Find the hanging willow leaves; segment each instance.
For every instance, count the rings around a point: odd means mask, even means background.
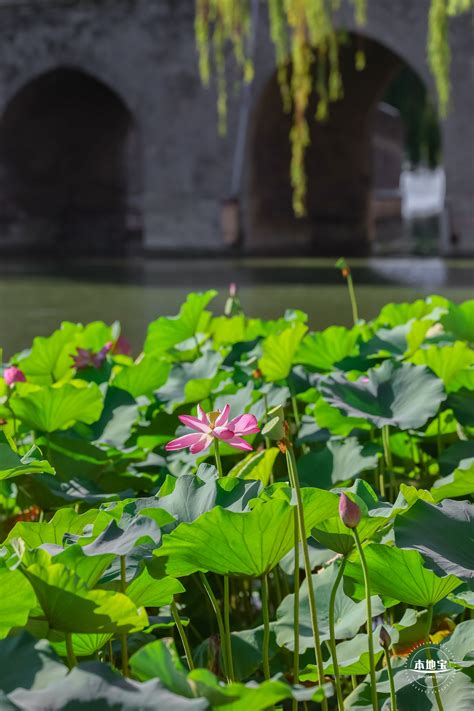
[[[275,63],[285,112],[293,111],[293,123],[290,134],[291,152],[290,174],[293,191],[293,208],[297,217],[305,216],[307,187],[304,163],[306,149],[311,141],[307,115],[310,96],[315,88],[318,97],[316,113],[316,120],[325,120],[329,112],[329,104],[342,98],[343,90],[341,74],[339,68],[339,49],[341,38],[334,25],[332,13],[340,4],[332,0],[268,0],[269,33],[275,48]],[[211,62],[213,58],[217,89],[217,106],[220,134],[225,132],[227,119],[226,47],[230,46],[244,82],[250,82],[253,77],[253,62],[247,47],[253,29],[249,0],[234,2],[227,0],[196,0],[195,32],[201,78],[205,86],[209,85],[212,73]],[[429,64],[436,83],[441,115],[446,115],[449,103],[449,76],[451,55],[448,39],[448,24],[449,18],[469,11],[474,5],[474,0],[432,0],[427,20],[428,28],[427,51]],[[367,23],[368,0],[352,0],[356,26],[362,27]],[[355,66],[361,70],[366,66],[364,56],[359,47],[356,51]]]

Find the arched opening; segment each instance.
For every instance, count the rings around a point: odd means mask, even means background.
[[[247,247],[261,250],[276,249],[308,252],[318,255],[362,255],[371,252],[376,237],[391,239],[393,231],[402,230],[401,198],[399,188],[401,170],[406,161],[410,118],[410,107],[396,107],[396,102],[385,104],[390,99],[387,91],[404,70],[417,77],[398,55],[376,41],[347,34],[340,50],[340,63],[344,92],[341,100],[330,105],[329,118],[323,123],[314,120],[317,102],[316,92],[312,98],[308,113],[311,143],[306,152],[307,200],[307,217],[295,219],[291,201],[289,136],[293,116],[284,113],[276,75],[270,79],[256,105],[249,140],[250,167],[246,200],[247,210]],[[365,57],[365,69],[356,66],[356,56],[362,49]]]
[[[140,182],[140,162],[138,138],[131,113],[117,94],[97,79],[77,69],[59,68],[41,75],[22,88],[9,103],[0,121],[0,246],[15,248],[27,246],[66,255],[72,253],[112,253],[126,250],[141,237]]]

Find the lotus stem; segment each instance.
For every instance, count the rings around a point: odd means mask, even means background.
[[[353,534],[357,549],[360,559],[363,572],[365,591],[367,615],[367,623],[368,645],[370,668],[371,690],[372,705],[374,711],[378,711],[378,707],[376,681],[374,657],[374,649],[372,623],[371,594],[368,568],[365,556],[356,527],[351,529]]]
[[[341,561],[335,581],[331,591],[329,605],[329,621],[330,645],[335,681],[337,700],[339,711],[344,711],[344,705],[338,661],[337,658],[335,628],[335,601],[338,588],[342,579],[346,563],[346,559],[344,556]]]
[[[68,632],[65,635],[66,646],[68,665],[70,670],[74,668],[77,664],[77,660],[74,651],[73,643],[72,638],[72,633]]]
[[[393,497],[394,489],[393,480],[394,473],[393,470],[393,462],[391,450],[390,445],[390,430],[388,425],[384,425],[382,428],[382,437],[384,453],[384,456],[386,467],[389,473],[391,497],[393,501]]]
[[[354,325],[356,325],[359,319],[358,308],[355,292],[352,276],[350,270],[347,276],[347,282],[352,311],[353,321]]]
[[[205,574],[201,572],[200,577],[201,581],[210,601],[216,617],[221,643],[222,652],[225,670],[225,675],[228,682],[230,682],[229,671],[229,664],[227,656],[226,635],[222,616],[217,599],[214,594],[209,582]]]
[[[230,606],[229,583],[229,578],[226,574],[224,577],[224,620],[225,640],[228,665],[228,675],[231,682],[235,679],[234,673],[230,625]]]
[[[127,635],[126,633],[121,636],[121,646],[122,668],[122,672],[125,677],[127,677],[129,672],[128,648]],[[121,590],[122,594],[126,594],[126,589],[127,585],[126,578],[126,556],[120,555],[120,578]]]
[[[304,510],[299,482],[296,462],[291,442],[287,442],[286,451],[286,459],[290,482],[296,494],[299,532],[299,537],[302,545],[305,575],[307,583],[311,624],[315,648],[315,654],[319,680],[318,685],[322,687],[324,679],[324,670],[318,622],[316,599],[314,589],[312,582],[312,571],[306,534],[306,530],[304,516]],[[323,711],[328,711],[328,706],[326,697],[321,702]],[[299,589],[294,593],[299,596]]]
[[[391,711],[397,711],[396,695],[395,688],[393,671],[391,663],[390,647],[385,647],[384,649],[388,678],[389,678],[390,692],[390,697]]]
[[[299,588],[300,584],[299,561],[299,535],[298,512],[295,508],[294,515],[294,538],[295,542],[294,549],[294,603],[293,607],[294,625],[294,659],[293,664],[294,668],[293,673],[295,685],[299,683]],[[293,708],[297,711],[298,703],[294,698],[293,703]]]
[[[192,670],[195,668],[194,665],[191,648],[183,625],[180,618],[179,612],[177,608],[174,598],[170,607],[171,613],[179,634],[184,650],[189,669]]]
[[[426,655],[428,659],[432,659],[430,647],[430,635],[433,617],[433,606],[432,604],[427,607],[427,630],[426,634],[425,643]],[[433,689],[439,711],[444,711],[443,703],[442,702],[438,685],[437,678],[435,673],[431,674],[433,685]]]
[[[217,437],[215,437],[214,440],[214,452],[215,460],[219,478],[223,478],[223,472],[221,459],[219,447],[219,441]]]
[[[269,650],[270,634],[269,602],[268,580],[268,576],[266,573],[262,578],[261,584],[262,602],[262,610],[264,631],[263,638],[263,668],[265,679],[269,681],[270,677]]]

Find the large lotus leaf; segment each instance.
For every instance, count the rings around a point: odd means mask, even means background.
[[[312,531],[312,535],[323,545],[330,550],[346,555],[352,551],[355,546],[354,538],[342,521],[339,515],[327,519],[318,524]],[[365,541],[369,539],[379,530],[387,525],[387,518],[382,516],[363,516],[357,528],[360,540]]]
[[[228,375],[220,369],[222,365],[222,355],[216,352],[204,355],[192,362],[177,363],[173,366],[166,384],[156,392],[157,397],[167,403],[167,411],[171,413],[179,405],[187,403],[202,402],[215,392],[217,381],[224,378]]]
[[[213,318],[209,326],[209,332],[214,342],[215,346],[234,344],[246,341],[246,319],[244,315],[238,315],[231,317],[222,316]]]
[[[216,291],[210,290],[203,293],[190,293],[181,308],[177,317],[160,317],[149,325],[144,348],[145,353],[162,353],[174,346],[194,336],[199,331],[206,331],[211,318],[210,312],[205,311],[206,305],[217,295]]]
[[[42,558],[41,562],[29,566],[23,571],[35,592],[45,617],[52,628],[64,632],[89,633],[125,633],[142,629],[147,625],[148,619],[144,609],[137,609],[133,602],[125,595],[103,590],[89,590],[80,578],[62,564],[48,563]]]
[[[199,517],[192,523],[181,523],[171,534],[163,536],[163,546],[154,553],[159,556],[168,556],[166,570],[168,574],[177,577],[199,571],[258,577],[271,570],[294,545],[294,508],[285,499],[273,499],[259,505],[249,512],[237,513],[217,507]],[[305,521],[308,534],[313,525],[334,513],[337,508],[337,496],[329,492],[314,489],[306,490]]]
[[[142,571],[127,587],[127,596],[134,602],[137,607],[160,607],[168,605],[172,602],[174,595],[179,594],[185,591],[184,587],[176,578],[166,577],[161,579],[157,579],[151,576],[146,566]]]
[[[452,410],[457,421],[462,425],[466,427],[474,427],[474,390],[472,389],[462,388],[449,394],[446,405]]]
[[[458,662],[467,660],[474,662],[474,620],[470,619],[459,623],[450,636],[443,640],[440,647],[446,650],[449,656]]]
[[[401,357],[406,357],[414,353],[423,342],[428,331],[431,325],[430,321],[421,321],[411,320],[405,324],[396,326],[392,328],[383,328],[378,330],[374,336],[367,342],[361,345],[361,355],[367,357],[384,357],[388,356]]]
[[[264,339],[262,346],[263,350],[263,354],[259,361],[259,368],[267,380],[274,381],[285,380],[288,376],[294,361],[296,352],[303,337],[308,328],[303,324],[298,322],[291,327],[286,329],[280,333],[271,335]]]
[[[375,543],[367,546],[364,550],[369,570],[370,583],[372,592],[412,605],[427,607],[441,600],[461,584],[461,580],[453,575],[448,575],[440,577],[425,567],[421,554],[413,550],[403,550],[384,544]],[[359,563],[348,561],[344,575],[354,578],[359,584],[363,582],[363,572]]]
[[[463,462],[474,457],[474,440],[464,440],[455,443],[442,452],[439,458],[439,463],[440,473],[444,476],[453,473],[456,468],[463,466]]]
[[[360,628],[367,620],[367,613],[365,601],[355,602],[345,594],[341,584],[335,597],[335,631],[336,639],[350,639],[356,635]],[[329,639],[329,604],[330,596],[337,574],[337,565],[331,565],[318,574],[311,577],[318,605],[318,618],[321,641]],[[276,621],[273,625],[278,645],[294,650],[294,593],[284,598],[276,613]],[[307,581],[302,582],[299,592],[300,606],[300,625],[299,636],[300,654],[314,645],[310,616]],[[372,596],[372,612],[374,616],[384,613],[384,607],[379,597]]]
[[[442,347],[435,345],[418,350],[409,360],[418,365],[424,365],[430,368],[435,374],[439,378],[443,381],[447,390],[450,391],[450,385],[461,371],[470,367],[474,364],[474,351],[465,343],[459,341]]]
[[[88,588],[92,588],[99,582],[103,575],[114,559],[114,555],[104,555],[91,557],[86,555],[80,545],[68,545],[65,549],[57,551],[56,553],[53,546],[49,551],[53,558],[54,563],[59,563],[64,565],[75,573],[85,584]],[[42,547],[47,550],[51,547],[47,545]]]
[[[474,493],[474,456],[469,459],[464,459],[460,462],[458,467],[453,472],[436,480],[431,489],[431,494],[436,502],[446,499],[453,499],[459,496],[468,496]]]
[[[23,521],[17,522],[9,534],[5,542],[7,543],[16,538],[22,538],[28,548],[34,549],[44,544],[53,544],[62,546],[64,537],[67,532],[76,535],[82,534],[85,527],[96,522],[99,515],[102,520],[102,525],[105,526],[110,517],[102,513],[100,515],[98,510],[91,509],[83,514],[79,514],[70,508],[64,508],[57,511],[49,522],[45,521],[39,522],[27,522]]]
[[[106,554],[112,554],[116,556],[125,556],[132,552],[133,549],[141,543],[153,543],[158,546],[161,536],[160,531],[157,525],[152,519],[141,516],[131,517],[125,515],[118,525],[115,520],[110,521],[106,528],[91,542],[87,543],[88,537],[81,538],[79,542],[83,547],[84,554],[88,556],[94,556]]]
[[[28,381],[42,385],[50,385],[61,380],[68,375],[73,376],[72,364],[73,366],[72,356],[76,351],[76,337],[82,326],[65,321],[60,328],[48,337],[34,337],[32,349],[29,354],[20,360],[18,364],[26,376]]]
[[[322,450],[310,452],[302,456],[298,461],[298,470],[301,482],[307,486],[316,486],[320,488],[330,488],[339,482],[355,478],[360,472],[376,468],[378,459],[377,454],[373,449],[362,446],[356,438],[347,438],[343,440],[329,440]]]
[[[295,357],[295,362],[312,367],[320,371],[331,371],[337,368],[337,364],[348,357],[357,355],[358,351],[357,343],[360,336],[360,332],[357,328],[349,329],[339,326],[332,326],[322,331],[306,335],[302,341]]]
[[[271,447],[267,449],[250,453],[232,468],[228,473],[228,477],[237,477],[241,479],[260,480],[265,486],[269,483],[275,462],[280,450],[276,447]]]
[[[458,605],[471,609],[474,609],[474,583],[472,580],[468,583],[465,583],[458,588],[452,593],[449,596],[449,600],[450,600]]]
[[[26,387],[17,387],[15,396],[10,399],[10,406],[15,415],[27,426],[35,430],[46,432],[52,432],[69,428],[77,422],[91,424],[99,418],[102,411],[103,401],[101,392],[97,384],[79,381],[73,383],[66,383],[61,386],[53,386],[41,388],[33,388],[27,384],[17,383]]]
[[[113,633],[96,633],[94,634],[72,634],[71,639],[75,657],[91,657],[104,647],[113,637]],[[51,645],[56,653],[63,657],[67,657],[67,651],[65,637],[60,633],[50,633],[49,640]]]
[[[341,642],[336,646],[336,651],[339,668],[340,673],[347,676],[352,675],[366,675],[370,673],[370,656],[368,650],[368,635],[362,633],[349,640]],[[315,665],[309,665],[300,675],[301,681],[318,681],[319,676]],[[383,650],[378,643],[377,637],[374,638],[374,659],[376,665],[383,655]],[[334,675],[334,669],[331,656],[324,663],[324,670],[325,674]]]
[[[112,385],[129,393],[135,398],[146,395],[151,396],[153,392],[161,387],[166,383],[170,370],[170,364],[151,355],[146,355],[137,362],[130,366],[125,366],[116,376],[112,381]]]
[[[124,446],[130,436],[132,427],[138,419],[139,411],[138,405],[133,397],[128,393],[115,387],[109,387],[106,394],[102,412],[100,418],[92,427],[92,439],[102,444],[107,444],[114,447],[120,447]]]
[[[125,679],[107,665],[94,662],[85,662],[74,668],[66,677],[44,687],[31,690],[19,688],[9,694],[11,701],[22,711],[56,711],[79,709],[83,711],[97,711],[101,709],[111,709],[123,711],[155,711],[160,708],[169,711],[205,711],[210,707],[205,699],[187,699],[169,691],[157,680],[141,683],[129,679]]]
[[[370,430],[371,426],[369,422],[361,417],[350,417],[345,415],[339,410],[329,404],[320,396],[314,407],[314,416],[317,424],[321,430],[326,430],[335,435],[346,437],[352,433],[359,430]]]
[[[67,668],[53,651],[46,640],[38,640],[32,637],[28,632],[23,631],[19,634],[0,641],[0,667],[1,671],[0,684],[0,689],[6,693],[12,692],[19,688],[40,688],[63,678],[67,675]]]
[[[140,648],[130,659],[130,666],[135,677],[141,681],[159,678],[161,682],[167,689],[184,697],[193,698],[195,694],[193,687],[187,679],[187,672],[182,664],[172,639],[164,638],[150,643]]]
[[[243,481],[238,479],[228,478],[219,480],[213,479],[203,482],[194,475],[184,475],[175,480],[174,490],[169,495],[141,500],[137,500],[141,513],[146,516],[152,515],[154,508],[168,512],[179,524],[185,522],[190,523],[206,512],[217,506],[236,512],[248,510],[248,504],[253,498],[257,497],[261,489],[261,481]]]
[[[402,512],[396,517],[394,529],[396,545],[400,548],[417,550],[421,553],[428,568],[434,570],[438,575],[451,574],[462,580],[474,579],[474,508],[468,501],[445,501],[437,506],[420,499],[407,510]]]
[[[36,606],[36,598],[31,586],[19,570],[9,570],[4,567],[0,567],[0,639],[6,636],[12,627],[22,627],[26,624],[30,611]]]
[[[350,381],[343,373],[337,373],[327,377],[321,378],[319,388],[326,401],[348,415],[367,419],[378,427],[393,425],[403,430],[422,427],[438,410],[440,405],[446,398],[442,382],[437,378],[424,366],[416,366],[409,363],[398,363],[388,360],[378,368],[370,369],[365,376],[356,381]]]
[[[458,305],[450,302],[449,306],[448,313],[442,316],[440,320],[446,330],[454,335],[458,339],[462,341],[474,342],[474,300],[470,300]]]
[[[55,475],[55,470],[47,460],[41,459],[41,451],[34,445],[25,455],[21,456],[11,448],[4,437],[3,433],[0,432],[0,481],[28,474],[42,474]]]
[[[443,297],[437,296],[431,296],[424,300],[417,300],[411,303],[404,302],[400,303],[389,303],[384,306],[376,320],[379,324],[393,327],[404,324],[412,319],[426,319],[430,321],[437,321],[441,315],[446,312],[449,304],[448,300]]]

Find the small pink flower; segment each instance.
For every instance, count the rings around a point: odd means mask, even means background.
[[[360,521],[361,515],[361,511],[358,505],[351,500],[344,492],[339,499],[339,514],[342,521],[347,528],[356,528]]]
[[[3,373],[3,377],[5,382],[9,387],[13,387],[15,383],[20,382],[25,382],[26,378],[23,372],[17,366],[12,366],[5,369]]]
[[[120,335],[117,340],[113,343],[111,348],[111,352],[116,355],[121,355],[130,356],[132,353],[132,348],[130,343],[124,336]]]
[[[91,367],[97,369],[101,367],[105,360],[107,355],[113,347],[113,343],[108,341],[98,353],[95,353],[89,349],[77,348],[77,353],[72,356],[74,362],[73,365],[77,370],[82,370]]]
[[[171,451],[189,448],[194,455],[208,448],[212,443],[214,438],[224,441],[231,446],[243,450],[252,450],[251,446],[241,437],[260,432],[255,416],[250,414],[243,414],[229,421],[230,407],[227,403],[222,411],[218,410],[206,414],[198,404],[197,410],[198,416],[183,415],[179,417],[180,421],[196,432],[187,434],[171,441],[166,445],[165,449]]]

